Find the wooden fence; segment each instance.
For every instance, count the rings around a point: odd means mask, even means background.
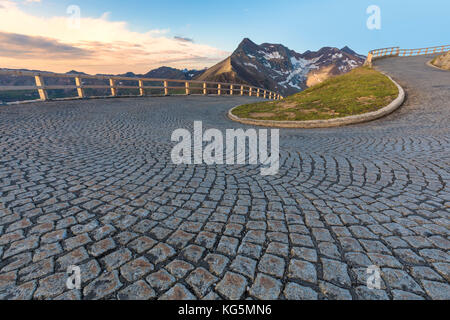
[[[400,47],[395,47],[383,48],[370,51],[367,58],[365,65],[371,65],[372,61],[379,58],[386,57],[390,57],[397,56],[403,57],[423,55],[442,53],[450,51],[450,45],[446,45],[442,46],[438,46],[425,48],[413,49],[400,49]]]
[[[275,92],[261,88],[247,85],[205,81],[187,80],[145,78],[113,76],[96,76],[81,74],[71,74],[43,73],[27,71],[4,70],[0,70],[0,75],[4,75],[18,77],[32,77],[34,80],[34,85],[20,86],[16,85],[12,86],[0,86],[0,92],[23,91],[37,90],[41,101],[45,101],[49,100],[48,90],[76,90],[76,95],[68,98],[82,99],[85,98],[94,98],[99,96],[88,96],[85,89],[107,89],[110,93],[110,95],[100,97],[120,97],[119,90],[128,89],[134,89],[139,94],[127,96],[151,96],[155,94],[146,94],[150,91],[158,91],[160,95],[168,96],[173,94],[198,95],[207,95],[211,94],[224,95],[245,95],[258,97],[271,100],[280,100],[284,97]],[[64,82],[72,82],[72,84],[56,85],[47,85],[45,80],[49,78],[61,78],[68,79]],[[85,83],[94,80],[107,82],[103,84],[93,84]],[[128,84],[128,86],[122,82],[134,82],[134,85]]]

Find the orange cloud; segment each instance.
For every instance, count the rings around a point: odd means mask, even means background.
[[[178,37],[170,38],[165,36],[169,30],[150,30],[144,33],[134,32],[129,29],[126,22],[107,21],[107,12],[99,18],[85,17],[81,14],[81,18],[76,22],[68,15],[48,18],[31,15],[23,11],[13,2],[9,0],[0,0],[0,47],[1,67],[10,68],[22,68],[47,70],[57,72],[65,72],[73,69],[89,73],[123,73],[129,71],[137,73],[145,73],[150,69],[165,65],[181,68],[201,68],[212,65],[226,57],[229,53],[210,46],[194,43],[191,39]]]

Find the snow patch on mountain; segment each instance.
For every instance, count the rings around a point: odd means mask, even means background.
[[[251,63],[244,63],[244,65],[252,67],[258,70],[258,67],[255,65]]]
[[[282,55],[277,51],[273,52],[266,52],[262,53],[264,54],[264,59],[268,60],[283,59]]]

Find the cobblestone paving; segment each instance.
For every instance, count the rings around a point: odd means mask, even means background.
[[[278,176],[261,177],[257,166],[175,166],[170,163],[170,135],[175,128],[192,128],[194,120],[203,120],[204,126],[222,129],[242,127],[225,118],[230,107],[255,99],[236,97],[178,97],[76,101],[41,103],[0,107],[0,299],[375,299],[450,299],[449,219],[450,197],[449,181],[450,155],[450,74],[424,66],[426,57],[378,61],[378,67],[389,72],[405,86],[409,98],[401,110],[386,118],[366,124],[334,129],[281,131],[281,170]],[[71,265],[81,266],[82,290],[66,290],[66,268]],[[382,289],[370,291],[366,286],[366,267],[376,265],[382,269]]]

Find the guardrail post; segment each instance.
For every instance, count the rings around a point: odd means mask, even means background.
[[[48,98],[47,92],[44,87],[44,81],[42,77],[43,76],[38,75],[34,77],[36,78],[35,79],[36,85],[38,88],[38,92],[41,100],[45,101],[49,99]]]
[[[252,92],[253,88],[251,87],[249,87],[249,96],[251,97],[252,96]]]
[[[241,85],[240,94],[242,97],[244,94],[244,87],[245,86]]]
[[[203,84],[203,95],[207,95],[208,94],[207,91],[207,84],[205,81]]]
[[[144,84],[142,80],[139,80],[139,88],[140,96],[145,96],[145,93]]]
[[[80,77],[75,77],[75,82],[77,89],[78,97],[81,98],[85,98],[84,91],[82,87],[82,81]]]
[[[257,92],[257,96],[259,99],[260,95],[260,90],[258,87]]]
[[[234,92],[234,86],[232,85],[230,85],[230,95],[233,95],[234,94],[233,90]]]
[[[185,85],[186,95],[190,95],[190,87],[189,82],[185,82]]]
[[[266,99],[267,93],[267,92],[265,89],[263,93],[263,98]]]
[[[168,82],[169,81],[164,81],[164,95],[167,96],[169,95]]]
[[[117,95],[117,88],[115,86],[115,81],[114,79],[110,79],[110,86],[111,92],[111,96],[116,97]]]
[[[218,84],[217,94],[220,96],[221,94],[221,84]]]

